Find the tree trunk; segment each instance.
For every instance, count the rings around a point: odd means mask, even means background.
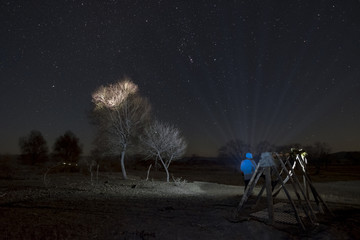
[[[151,163],[148,169],[147,174],[146,181],[148,181],[151,167],[152,167],[152,165]]]
[[[128,179],[127,176],[124,162],[125,152],[125,151],[124,149],[121,153],[121,168],[123,176],[124,181],[125,180]]]
[[[169,166],[171,163],[173,157],[171,157],[167,163],[167,168],[169,168]]]
[[[99,164],[97,164],[97,167],[96,180],[98,184],[98,178],[99,168]]]
[[[89,168],[90,174],[91,185],[92,183],[93,185],[93,175],[92,166],[91,164]]]
[[[166,165],[162,159],[161,157],[160,160],[166,172],[167,176],[167,182],[169,182],[169,173],[168,169]]]

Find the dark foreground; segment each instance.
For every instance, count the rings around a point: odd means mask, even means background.
[[[114,178],[92,185],[87,181],[72,180],[72,176],[67,176],[65,180],[54,181],[45,187],[40,180],[22,182],[18,181],[1,181],[0,200],[0,225],[1,239],[360,239],[360,211],[359,207],[340,204],[328,203],[335,216],[325,215],[319,215],[319,225],[303,231],[296,225],[279,224],[269,225],[257,219],[244,215],[242,221],[234,222],[230,221],[233,212],[241,198],[242,188],[238,191],[237,187],[203,182],[183,183],[179,184],[138,180],[122,180]],[[264,207],[264,203],[260,203],[260,208]]]

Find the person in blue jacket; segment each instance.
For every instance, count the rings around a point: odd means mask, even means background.
[[[249,183],[251,178],[254,173],[256,168],[256,164],[251,153],[246,153],[246,159],[242,160],[241,162],[241,166],[240,168],[242,172],[244,177],[244,181],[245,185],[244,190],[245,191]]]

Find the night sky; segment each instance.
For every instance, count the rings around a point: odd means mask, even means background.
[[[150,100],[154,115],[160,120],[171,123],[180,128],[188,143],[188,154],[215,156],[219,147],[231,139],[238,138],[251,145],[264,140],[276,144],[326,142],[332,147],[332,151],[360,151],[360,2],[355,0],[323,1],[168,1],[104,0],[74,1],[36,0],[8,1],[1,0],[0,12],[0,153],[19,153],[18,140],[34,129],[41,131],[51,148],[56,138],[69,129],[79,137],[86,153],[90,151],[95,129],[90,125],[87,113],[92,109],[91,94],[100,86],[115,82],[128,75],[139,87],[141,94]]]

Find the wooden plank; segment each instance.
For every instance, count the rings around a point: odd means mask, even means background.
[[[254,205],[253,204],[252,209],[255,209],[260,201],[262,195],[265,189],[265,185],[263,185],[259,193],[258,194],[257,198]]]
[[[240,212],[243,206],[247,200],[248,198],[251,194],[254,188],[258,181],[264,170],[262,167],[260,170],[259,165],[258,165],[253,175],[245,192],[237,208],[237,211]]]
[[[280,202],[275,204],[274,205],[274,222],[297,225],[299,223],[298,222],[293,211],[293,209],[289,203]],[[268,209],[266,208],[261,210],[257,212],[251,213],[250,216],[266,221],[268,221]],[[306,216],[304,212],[302,212],[299,208],[299,216],[304,217]]]
[[[282,187],[287,197],[290,202],[293,209],[295,213],[295,216],[298,222],[302,228],[304,231],[305,229],[305,227],[300,218],[298,212],[299,212],[294,203],[291,197],[282,180],[280,175],[279,174],[278,169],[277,171],[276,167],[273,167],[273,170],[276,174],[282,185]]]
[[[279,161],[282,166],[282,167],[288,175],[290,179],[295,193],[299,201],[300,206],[304,209],[304,211],[309,219],[310,219],[311,223],[314,224],[314,219],[316,222],[316,217],[314,213],[313,209],[310,202],[301,186],[300,182],[298,179],[296,174],[295,173],[294,168],[293,170],[293,174],[294,175],[290,176],[290,172],[287,169],[285,165],[280,158]],[[304,198],[306,204],[305,205],[301,202],[301,198],[298,192],[297,193],[297,189],[299,189],[301,193]],[[291,168],[292,167],[288,161],[287,163],[289,168],[290,167]],[[294,160],[297,161],[297,159]]]
[[[269,223],[272,224],[274,223],[274,217],[273,202],[272,193],[271,182],[270,167],[266,167],[265,170],[265,181],[267,196],[268,213],[269,217]]]

